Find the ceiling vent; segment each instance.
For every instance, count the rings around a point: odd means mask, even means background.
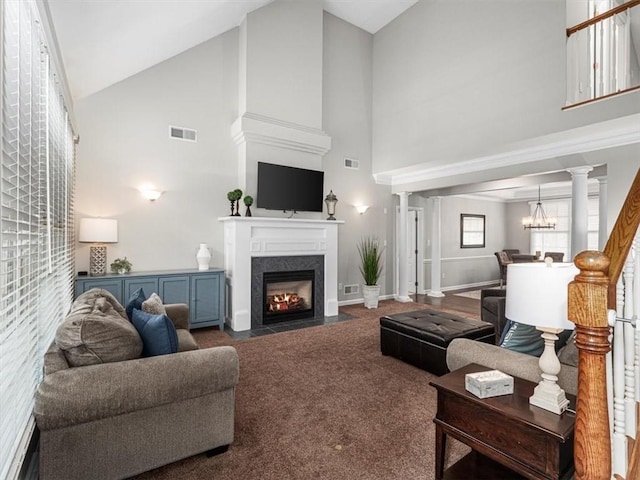
[[[184,140],[193,142],[197,142],[197,131],[195,130],[185,128],[181,127],[170,126],[170,137],[176,139]]]
[[[359,169],[359,161],[354,159],[346,158],[344,160],[344,164],[345,168],[355,169],[355,170]]]

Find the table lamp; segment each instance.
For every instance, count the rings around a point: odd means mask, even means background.
[[[90,265],[89,272],[90,276],[101,276],[106,274],[107,252],[106,243],[116,243],[118,240],[118,227],[117,220],[113,219],[93,218],[83,218],[80,220],[79,233],[79,242],[86,243],[93,243],[90,247]]]
[[[542,379],[536,387],[530,399],[531,404],[558,414],[562,413],[569,406],[564,391],[557,383],[557,376],[560,372],[561,365],[555,351],[555,343],[558,333],[566,329],[575,329],[574,324],[567,319],[568,299],[568,285],[580,271],[571,263],[560,263],[547,262],[543,263],[519,263],[509,264],[507,268],[508,282],[506,296],[505,317],[516,322],[534,326],[541,331],[545,346],[539,361]]]

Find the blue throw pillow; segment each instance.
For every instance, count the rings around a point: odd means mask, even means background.
[[[542,332],[533,326],[520,323],[513,321],[509,321],[505,326],[500,341],[500,346],[515,351],[539,357],[541,356],[544,350],[544,340],[542,337]],[[571,330],[564,330],[558,334],[558,339],[555,344],[555,348],[556,352],[566,344],[567,340],[571,334]]]
[[[133,309],[142,310],[142,304],[146,299],[145,293],[142,288],[137,289],[139,290],[134,291],[128,300],[125,306],[125,310],[128,318],[132,322],[132,315]]]
[[[143,345],[143,350],[142,355],[145,357],[175,353],[178,351],[178,339],[176,330],[172,321],[165,314],[155,315],[147,313],[138,309],[134,309],[132,315],[132,322],[142,339]]]

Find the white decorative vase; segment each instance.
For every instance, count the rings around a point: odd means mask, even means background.
[[[363,296],[364,300],[364,306],[369,309],[378,307],[378,303],[380,290],[380,285],[362,285]]]
[[[209,270],[209,263],[211,258],[211,254],[208,247],[207,243],[201,243],[198,251],[196,257],[198,264],[198,270]]]

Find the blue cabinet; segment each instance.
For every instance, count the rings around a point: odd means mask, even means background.
[[[103,288],[112,293],[120,303],[124,306],[131,295],[137,289],[142,288],[147,297],[156,292],[165,304],[176,303],[184,303],[189,306],[190,318],[190,329],[217,325],[222,331],[224,327],[225,315],[225,278],[224,271],[220,269],[211,269],[206,271],[192,270],[161,271],[147,272],[134,272],[122,275],[112,274],[99,277],[76,277],[76,296],[92,288]]]

